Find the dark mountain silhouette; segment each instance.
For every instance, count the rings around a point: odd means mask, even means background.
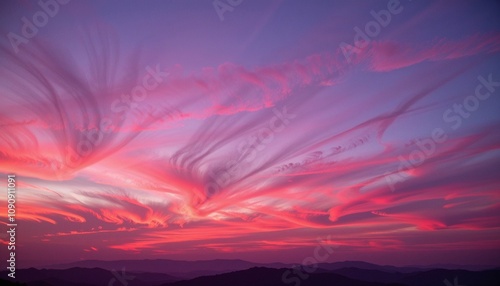
[[[396,272],[394,273],[376,270],[372,270],[353,268],[343,268],[341,269],[333,270],[329,272],[342,275],[351,278],[364,281],[387,283],[399,283],[410,286],[431,285],[438,285],[445,286],[444,280],[448,280],[453,286],[455,277],[457,277],[458,285],[486,285],[495,285],[500,286],[500,270],[488,270],[478,271],[456,270],[441,269],[427,270],[423,270],[411,273],[404,273]]]
[[[96,267],[109,270],[116,269],[116,270],[124,268],[128,271],[164,273],[177,277],[186,278],[193,278],[206,275],[211,275],[246,269],[254,267],[281,268],[292,267],[292,264],[274,263],[255,263],[242,260],[226,260],[222,259],[210,260],[188,261],[182,261],[163,259],[155,260],[124,260],[110,261],[88,260],[71,263],[52,265],[46,267],[53,269],[65,269],[73,267],[90,268]]]
[[[139,272],[150,272],[167,274],[179,278],[186,279],[225,273],[235,271],[248,269],[254,267],[279,268],[293,268],[296,264],[274,263],[257,263],[241,260],[227,260],[221,259],[213,260],[183,261],[163,259],[158,259],[154,260],[122,260],[112,261],[88,260],[71,263],[53,265],[45,267],[52,269],[65,269],[74,267],[87,268],[98,268],[110,270],[120,270],[124,268],[128,271]],[[373,275],[384,275],[385,272],[394,273],[412,273],[420,271],[435,269],[430,267],[399,267],[388,265],[380,265],[359,261],[342,261],[344,262],[322,263],[317,264],[319,269],[332,270],[337,270],[345,268],[351,268],[380,271],[384,273],[373,272]],[[462,266],[456,269],[475,270],[486,270],[487,268],[472,265],[470,266]],[[345,273],[338,273],[343,275]]]
[[[423,268],[411,267],[399,267],[387,265],[382,266],[380,265],[365,262],[361,261],[343,261],[345,262],[323,263],[319,263],[318,268],[330,270],[333,270],[345,268],[354,268],[370,270],[376,270],[393,273],[399,272],[404,273],[409,273],[423,270]]]
[[[402,284],[391,284],[368,282],[355,280],[333,273],[321,273],[305,274],[303,279],[293,274],[290,269],[276,269],[257,267],[251,269],[210,276],[199,277],[191,280],[163,284],[163,286],[211,286],[226,285],[253,286],[257,285],[262,286],[279,286],[290,285],[313,286],[330,286],[332,285],[339,286],[405,286]],[[290,276],[285,274],[290,272]]]
[[[7,280],[1,279],[0,280],[0,285],[5,286],[27,286],[26,284],[17,282],[12,282]]]
[[[315,286],[332,285],[341,286],[345,285],[354,286],[362,285],[369,286],[383,285],[390,286],[441,286],[452,285],[456,286],[460,285],[465,286],[500,286],[500,270],[487,270],[475,272],[464,270],[450,270],[444,269],[428,270],[415,273],[393,273],[367,269],[346,268],[331,271],[320,269],[311,273],[302,270],[302,277],[294,272],[290,269],[278,269],[262,268],[258,267],[240,271],[210,276],[199,277],[191,280],[174,282],[165,284],[162,286],[202,286],[231,285],[248,286],[252,285],[271,286],[287,285],[298,286]],[[339,273],[349,274],[347,275],[340,275]],[[457,278],[457,284],[454,283]],[[444,281],[448,280],[449,284]]]
[[[384,271],[368,269],[362,269],[351,267],[347,268],[344,268],[332,270],[323,270],[332,273],[334,273],[358,280],[374,282],[387,283],[397,282],[403,279],[406,275],[405,273]],[[320,272],[321,270],[316,271]]]
[[[500,269],[500,267],[493,266],[491,265],[468,265],[448,264],[433,264],[429,265],[414,265],[406,266],[410,268],[427,269],[429,270],[434,269],[441,269],[460,270],[478,271],[496,269]]]
[[[325,285],[378,286],[500,286],[500,269],[495,269],[479,271],[436,269],[431,270],[415,268],[410,273],[411,267],[382,266],[358,261],[329,263],[318,264],[318,268],[308,273],[303,266],[289,267],[253,267],[254,263],[238,260],[183,261],[181,265],[192,271],[181,273],[202,274],[206,271],[210,274],[194,278],[174,277],[164,273],[156,273],[152,271],[145,271],[129,270],[135,268],[145,269],[149,266],[157,270],[166,271],[179,270],[179,266],[172,266],[173,260],[124,260],[122,261],[96,261],[96,264],[111,266],[112,270],[93,267],[84,268],[80,267],[74,267],[66,269],[17,269],[15,281],[8,278],[0,279],[0,285],[37,286],[102,286],[110,285],[118,286],[126,284],[128,286],[171,286],[252,285],[272,286],[277,285],[306,286],[310,285],[319,286]],[[250,266],[245,269],[231,270],[216,274],[210,272],[218,272],[231,267],[236,268]],[[75,263],[90,266],[91,260]],[[7,277],[8,271],[2,271],[0,277]],[[282,265],[278,263],[269,265],[276,266]],[[130,279],[123,280],[124,275]]]
[[[73,268],[61,270],[57,269],[40,269],[30,268],[28,269],[20,269],[16,271],[16,282],[21,282],[25,283],[29,286],[42,286],[46,285],[61,286],[84,286],[107,285],[113,280],[116,281],[115,285],[123,285],[119,280],[124,274],[120,270],[113,272],[108,270],[97,268]],[[168,275],[160,273],[139,273],[126,271],[125,275],[134,279],[126,280],[129,286],[154,286],[159,284],[178,280],[178,279]],[[0,273],[6,276],[6,271]]]
[[[404,283],[409,286],[419,286],[423,285],[430,286],[443,286],[448,285],[443,281],[448,280],[449,284],[455,286],[454,279],[457,278],[457,285],[472,286],[500,286],[500,270],[486,270],[474,272],[475,271],[459,270],[436,269],[417,273],[413,273],[406,276],[401,280]]]

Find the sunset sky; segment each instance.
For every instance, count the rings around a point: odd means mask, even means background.
[[[397,265],[445,263],[500,265],[500,2],[490,1],[268,1],[264,0],[134,1],[48,1],[13,0],[0,3],[0,171],[1,175],[0,216],[3,230],[7,228],[7,174],[16,174],[17,259],[20,267],[86,259],[201,259],[234,258],[260,262],[299,262],[311,255],[321,239],[336,247],[326,262],[354,260]],[[2,267],[7,259],[7,232],[0,233]]]

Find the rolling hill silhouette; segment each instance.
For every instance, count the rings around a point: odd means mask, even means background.
[[[321,286],[325,285],[348,286],[447,286],[451,285],[474,286],[500,286],[500,268],[479,271],[440,269],[430,269],[411,267],[382,266],[358,261],[352,261],[318,264],[318,269],[309,269],[310,273],[302,266],[295,266],[290,264],[274,263],[264,265],[241,260],[215,260],[193,261],[155,260],[123,260],[121,261],[83,261],[62,265],[53,265],[59,268],[69,267],[65,269],[39,269],[33,268],[16,270],[16,281],[9,278],[0,279],[0,285],[45,286],[94,286],[111,285],[118,286],[126,284],[128,286],[180,286],[245,285],[282,286],[288,285],[297,286]],[[7,277],[7,271],[2,271],[0,277]],[[176,277],[170,273],[184,274]],[[70,267],[78,264],[80,267]]]

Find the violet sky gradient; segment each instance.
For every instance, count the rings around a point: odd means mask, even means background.
[[[121,259],[164,258],[188,260],[222,258],[236,258],[262,262],[300,262],[312,253],[319,237],[331,236],[332,243],[339,246],[328,261],[357,260],[394,265],[444,263],[500,265],[500,86],[495,89],[458,123],[455,111],[443,120],[446,111],[474,96],[480,77],[500,82],[500,4],[494,1],[400,1],[401,12],[392,16],[390,23],[347,61],[340,47],[342,42],[353,45],[356,26],[362,28],[374,18],[369,12],[387,9],[387,1],[245,1],[219,18],[211,1],[72,1],[59,7],[58,13],[16,52],[7,38],[9,31],[21,35],[22,17],[30,18],[41,9],[35,1],[3,1],[0,5],[1,46],[0,51],[0,168],[2,188],[6,190],[7,174],[17,174],[18,262],[21,267],[84,259]],[[446,138],[418,166],[399,170],[401,160],[419,148],[415,140],[428,140],[436,128],[441,128]],[[166,74],[155,88],[129,106],[121,96],[141,85],[149,69],[159,68]],[[6,228],[6,191],[0,196],[2,224]],[[88,134],[96,135],[91,150],[81,155]],[[285,123],[272,118],[285,110],[292,116]],[[392,190],[386,178],[400,178]],[[1,261],[8,259],[4,244]]]

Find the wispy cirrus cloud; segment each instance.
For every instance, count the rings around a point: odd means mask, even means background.
[[[133,33],[118,26],[91,28],[64,40],[82,40],[73,50],[62,48],[62,41],[44,41],[43,35],[31,40],[20,58],[3,42],[1,50],[0,88],[5,103],[0,106],[0,173],[15,173],[19,178],[19,220],[26,225],[22,234],[34,258],[40,250],[60,249],[61,260],[70,258],[174,256],[185,259],[239,255],[266,261],[284,254],[296,261],[322,235],[336,235],[335,242],[347,250],[338,256],[350,260],[368,253],[383,262],[387,253],[399,252],[496,248],[498,240],[498,180],[495,172],[499,157],[498,116],[498,91],[493,91],[488,101],[480,101],[480,111],[463,118],[463,126],[454,130],[443,118],[443,111],[453,109],[476,90],[478,74],[500,79],[500,73],[488,65],[498,60],[499,35],[485,28],[458,38],[445,31],[409,41],[399,36],[375,39],[349,64],[335,44],[308,46],[327,37],[348,32],[334,29],[343,22],[316,7],[306,28],[282,19],[310,16],[295,12],[284,2],[258,23],[258,31],[249,37],[236,18],[232,27],[211,26],[200,11],[200,20],[167,32],[172,47],[155,49],[159,34],[143,34],[147,52],[131,49]],[[424,163],[404,171],[405,178],[394,192],[386,185],[385,174],[397,174],[401,156],[412,154],[418,139],[426,139],[436,127],[444,128],[447,138]],[[163,80],[141,100],[132,100],[132,91],[148,76],[153,79],[152,68]],[[150,23],[142,23],[137,28],[169,27],[153,12]],[[185,38],[191,27],[205,27],[207,35]],[[245,36],[245,44],[226,39],[227,32]],[[88,141],[93,147],[82,154],[81,144]],[[242,22],[252,24],[241,6]],[[7,215],[6,204],[1,204],[0,218]],[[236,57],[233,47],[246,53]],[[310,36],[310,26],[321,30]],[[356,12],[360,7],[351,7],[345,11]],[[196,41],[210,37],[202,46]],[[112,123],[102,128],[104,118]],[[414,13],[408,5],[404,13]],[[187,15],[183,21],[195,21]]]
[[[386,72],[415,65],[424,62],[450,60],[479,55],[484,55],[500,52],[500,35],[496,33],[488,34],[477,34],[457,40],[448,39],[444,37],[426,45],[421,43],[416,44],[404,43],[400,43],[392,41],[372,41],[365,50],[366,55],[362,56],[366,58],[370,70],[381,72]]]

